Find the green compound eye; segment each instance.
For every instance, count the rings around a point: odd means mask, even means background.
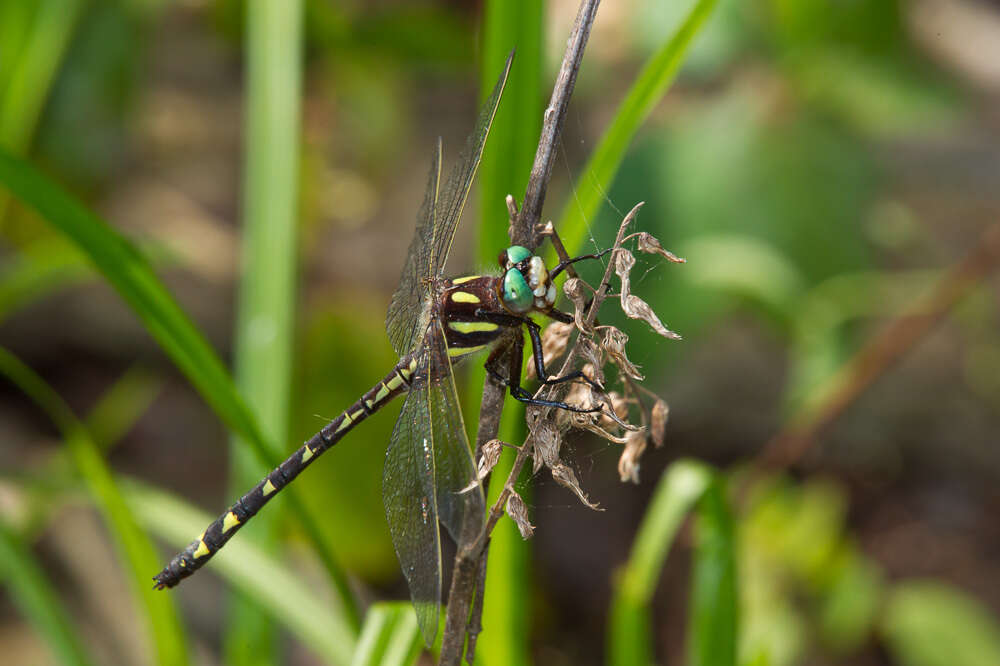
[[[502,298],[505,304],[512,312],[521,313],[527,312],[531,309],[533,302],[533,294],[520,270],[512,268],[507,271],[503,278],[503,289]]]
[[[522,261],[531,257],[532,255],[531,251],[524,247],[515,245],[508,248],[506,252],[510,265],[514,265]]]

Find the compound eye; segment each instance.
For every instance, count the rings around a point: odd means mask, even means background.
[[[523,275],[519,270],[512,268],[504,274],[502,288],[502,298],[505,306],[511,311],[517,313],[525,313],[531,310],[533,303],[533,293]]]

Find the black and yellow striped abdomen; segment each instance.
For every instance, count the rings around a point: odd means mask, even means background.
[[[295,478],[320,455],[334,445],[356,425],[408,389],[417,364],[416,357],[412,354],[404,358],[379,382],[343,413],[325,426],[206,528],[202,534],[171,560],[165,568],[154,577],[156,589],[173,587],[202,566],[251,518],[259,512],[273,496]]]

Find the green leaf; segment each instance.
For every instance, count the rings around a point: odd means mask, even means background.
[[[1000,622],[984,605],[956,588],[932,581],[912,581],[897,585],[891,593],[883,615],[882,632],[891,653],[902,666],[994,666],[1000,663]]]
[[[692,666],[735,666],[737,653],[738,607],[734,520],[726,499],[723,481],[717,476],[699,501],[695,529],[695,541],[688,635],[688,663]]]
[[[413,608],[408,602],[383,602],[374,604],[370,607],[365,617],[357,647],[350,666],[408,666],[416,661],[423,644]]]
[[[587,221],[593,218],[612,183],[635,133],[669,88],[692,42],[717,4],[717,0],[697,0],[683,23],[666,43],[651,57],[630,89],[582,172],[576,187],[576,196],[565,205],[556,226],[570,254],[580,246],[587,232]]]
[[[653,663],[650,602],[665,561],[681,523],[712,481],[712,471],[703,464],[690,460],[681,460],[674,463],[664,472],[641,523],[627,563],[616,583],[609,625],[609,646],[608,663],[626,666],[633,664],[642,665]]]
[[[234,539],[214,556],[212,569],[250,599],[273,620],[281,623],[319,656],[335,664],[349,664],[356,642],[356,635],[347,622],[343,610],[317,594],[314,585],[292,575],[284,564],[245,539]],[[123,481],[121,485],[127,501],[146,528],[179,549],[190,542],[192,536],[212,520],[210,516],[174,496],[136,481]]]
[[[150,580],[151,573],[159,569],[158,557],[150,541],[139,528],[137,520],[127,505],[99,449],[84,426],[51,387],[8,351],[0,347],[0,372],[13,382],[45,412],[61,432],[75,466],[86,484],[116,544],[128,573],[130,583],[138,605],[144,612],[144,619],[149,629],[157,658],[155,663],[168,665],[188,663],[186,639],[171,597],[153,590]]]
[[[241,435],[260,459],[273,467],[281,460],[273,453],[217,355],[153,272],[148,260],[125,238],[29,164],[0,148],[0,182],[85,253],[136,314],[150,333],[230,429]],[[332,557],[313,516],[305,507],[293,485],[284,493],[292,504],[291,511],[301,522],[331,579],[335,581],[343,608],[352,608],[355,602],[347,592],[343,574]]]
[[[6,583],[12,601],[35,628],[53,654],[62,664],[84,666],[94,663],[84,649],[78,633],[61,605],[52,585],[36,562],[36,558],[7,525],[0,521],[0,580]]]

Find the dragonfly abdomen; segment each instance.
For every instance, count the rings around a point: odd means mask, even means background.
[[[246,522],[255,515],[283,488],[295,478],[320,455],[334,445],[355,426],[409,388],[417,362],[412,354],[402,359],[386,376],[339,416],[332,420],[257,484],[207,527],[203,533],[172,559],[164,569],[154,577],[156,589],[173,587],[200,568],[239,531]]]

